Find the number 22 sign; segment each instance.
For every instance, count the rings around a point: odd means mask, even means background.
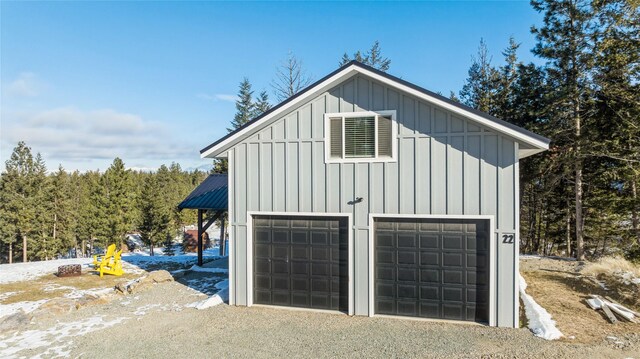
[[[515,235],[513,234],[503,234],[502,237],[502,243],[509,244],[513,244],[514,242]]]

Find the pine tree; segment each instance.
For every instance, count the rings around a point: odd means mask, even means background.
[[[9,245],[9,263],[13,262],[14,247],[21,245],[23,253],[23,261],[27,262],[29,245],[32,240],[32,236],[37,236],[40,227],[37,222],[38,218],[38,199],[40,195],[42,176],[45,170],[43,161],[39,154],[34,158],[29,147],[23,142],[19,142],[6,162],[5,172],[1,174],[0,193],[0,230],[2,234],[2,241]]]
[[[245,124],[254,118],[269,110],[271,106],[268,101],[268,96],[266,91],[262,91],[254,102],[252,98],[253,93],[251,85],[247,78],[244,78],[240,85],[236,107],[237,111],[231,124],[232,128],[227,128],[228,132],[232,132]],[[228,173],[228,164],[227,159],[214,159],[211,173]]]
[[[238,94],[238,98],[236,101],[236,113],[232,122],[232,128],[227,128],[228,132],[232,132],[236,129],[242,126],[251,120],[254,113],[254,105],[252,97],[253,93],[252,86],[248,79],[245,77],[241,83]]]
[[[158,180],[158,176],[148,175],[145,179],[140,201],[141,223],[138,228],[140,232],[143,241],[150,246],[150,254],[154,256],[154,248],[156,244],[164,240],[167,233],[169,218],[169,213],[160,193],[163,189],[162,184],[162,180]]]
[[[276,69],[276,77],[271,83],[276,99],[280,102],[285,100],[296,94],[306,87],[312,82],[312,78],[305,72],[302,61],[295,56],[292,52],[289,52],[287,58]],[[265,111],[256,110],[261,113]]]
[[[126,233],[134,228],[133,206],[132,189],[130,178],[130,172],[125,169],[123,161],[116,157],[111,165],[101,178],[101,182],[106,190],[106,202],[107,235],[105,244],[110,243],[115,243],[119,248]]]
[[[459,94],[460,99],[465,105],[487,113],[491,113],[495,111],[495,100],[497,83],[497,71],[491,66],[491,58],[488,54],[488,50],[485,41],[481,39],[477,54],[477,57],[472,58],[472,64],[469,70],[467,79],[462,89]]]
[[[595,179],[608,179],[600,184],[599,189],[608,200],[597,204],[600,209],[608,207],[618,216],[614,223],[631,223],[630,230],[622,230],[619,236],[628,240],[630,251],[640,258],[640,201],[638,193],[640,173],[640,104],[640,8],[636,2],[621,0],[595,1],[595,9],[598,16],[595,51],[596,118],[595,127],[598,131],[588,131],[592,145],[590,149],[601,169]]]
[[[254,112],[253,116],[254,118],[259,116],[270,109],[271,108],[271,104],[269,102],[268,95],[266,91],[262,91],[256,99],[255,101],[254,108]]]
[[[546,66],[548,77],[555,89],[550,98],[551,111],[558,127],[567,131],[564,138],[556,138],[556,144],[564,147],[562,153],[566,158],[566,164],[574,167],[574,205],[576,249],[576,259],[585,260],[584,245],[583,175],[584,165],[584,150],[582,128],[588,115],[588,105],[585,101],[590,98],[591,87],[589,81],[589,77],[593,61],[593,45],[591,39],[594,31],[593,24],[593,11],[588,0],[533,0],[532,5],[536,11],[544,13],[543,26],[539,28],[533,27],[532,32],[536,35],[537,43],[532,52],[548,61]]]
[[[390,58],[383,57],[381,48],[378,39],[372,45],[370,49],[366,51],[364,56],[360,50],[355,52],[352,58],[349,57],[347,53],[344,53],[339,63],[340,66],[342,66],[353,60],[355,60],[364,64],[375,68],[384,72],[388,72],[391,62]]]

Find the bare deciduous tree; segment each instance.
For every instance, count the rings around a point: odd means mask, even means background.
[[[312,77],[305,72],[302,61],[297,58],[292,52],[289,52],[286,60],[279,65],[276,70],[276,78],[272,81],[271,85],[277,100],[282,101],[294,95],[307,86],[312,82]]]

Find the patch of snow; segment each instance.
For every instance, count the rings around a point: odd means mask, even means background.
[[[635,275],[631,272],[623,272],[619,274],[619,275],[622,280],[626,285],[633,284],[640,285],[640,278],[635,277]]]
[[[34,301],[23,301],[4,305],[0,303],[0,318],[14,314],[20,312],[18,311],[23,311],[24,313],[28,313],[32,312],[48,301],[46,298],[42,300]]]
[[[84,290],[79,290],[74,288],[71,292],[65,294],[64,297],[72,299],[76,299],[84,297],[87,295],[91,295],[101,297],[109,294],[114,292],[114,290],[111,286],[110,288],[95,288]]]
[[[142,316],[147,314],[147,310],[148,311],[155,308],[161,307],[161,305],[159,304],[150,304],[137,308],[137,309],[133,314],[138,316]],[[164,308],[159,308],[162,309]]]
[[[536,255],[532,254],[526,255],[520,254],[519,257],[521,259],[552,259],[568,261],[576,261],[576,258],[567,257],[553,256]]]
[[[81,336],[94,331],[100,330],[120,323],[127,318],[119,318],[109,321],[105,321],[103,316],[96,316],[74,322],[62,323],[58,323],[54,326],[45,330],[29,330],[15,333],[9,336],[0,336],[0,358],[12,359],[25,356],[17,354],[23,351],[29,350],[29,357],[35,355],[32,350],[40,348],[48,348],[44,353],[39,354],[47,357],[61,353],[69,353],[64,350],[71,343],[71,339],[76,336]]]
[[[525,311],[528,321],[528,328],[537,336],[547,340],[556,340],[564,335],[556,328],[556,322],[552,319],[551,315],[530,296],[525,292],[527,285],[523,277],[519,274],[520,290],[520,295],[525,307]]]
[[[201,310],[216,306],[223,303],[228,300],[229,290],[229,283],[227,279],[216,284],[216,286],[219,290],[217,293],[208,298],[204,300],[186,305],[188,307],[197,308],[195,309]]]
[[[35,279],[42,276],[56,273],[58,266],[64,265],[75,264],[88,265],[92,263],[92,258],[73,258],[69,259],[65,259],[45,261],[30,262],[24,263],[4,264],[0,265],[0,284],[2,284]]]
[[[201,272],[218,273],[228,273],[228,269],[220,268],[216,268],[200,267],[196,265],[193,265],[189,270],[197,272]]]
[[[601,281],[599,281],[597,282],[602,289],[606,291],[609,289],[606,286],[605,282]]]

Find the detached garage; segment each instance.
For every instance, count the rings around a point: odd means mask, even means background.
[[[518,275],[519,159],[547,150],[550,140],[357,62],[350,62],[242,127],[200,151],[203,158],[228,158],[230,297],[230,305],[264,305],[341,312],[351,315],[375,316],[380,315],[477,322],[495,326],[518,327]]]

